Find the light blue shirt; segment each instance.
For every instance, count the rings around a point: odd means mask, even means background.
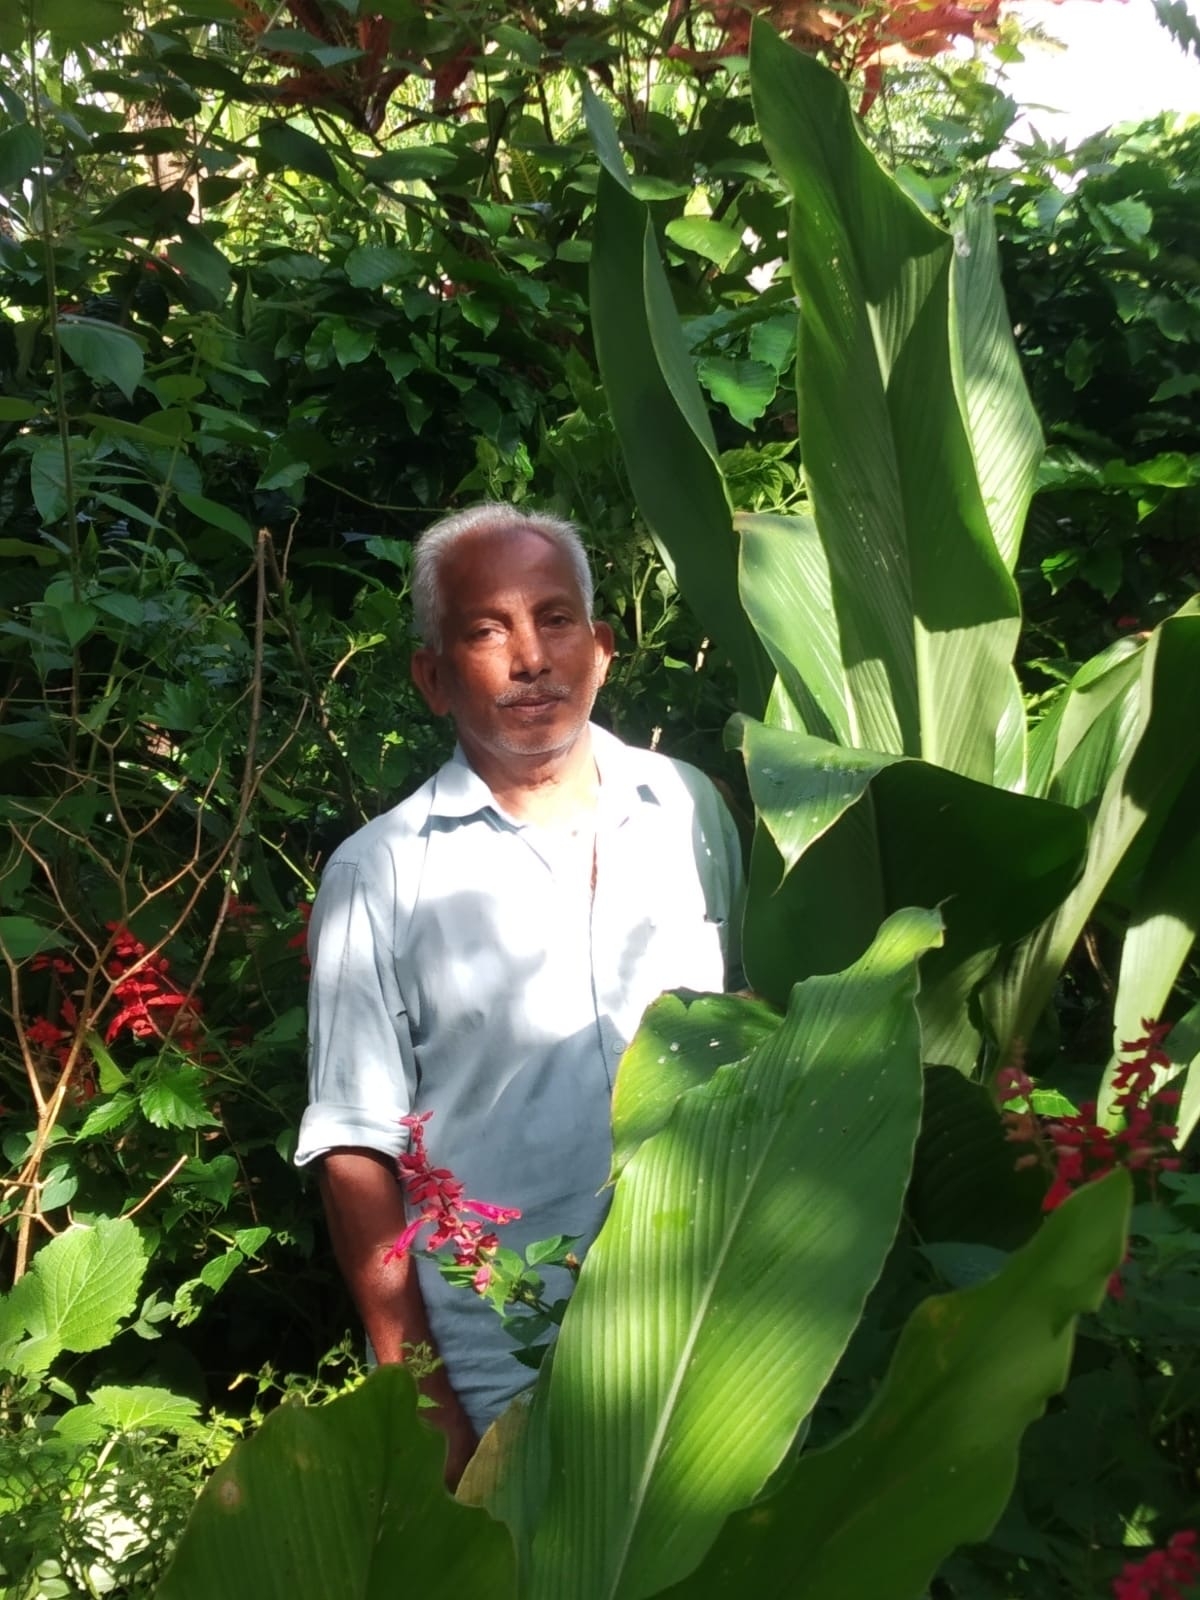
[[[515,1249],[556,1234],[579,1235],[581,1254],[603,1222],[611,1152],[610,1097],[617,1064],[647,1005],[669,987],[720,992],[737,971],[736,930],[742,892],[741,855],[732,820],[711,782],[692,766],[630,747],[593,725],[591,732],[599,779],[593,893],[590,846],[506,816],[460,751],[409,799],[352,835],[327,865],[311,919],[309,1098],[295,1160],[302,1165],[338,1145],[400,1154],[407,1141],[398,1119],[411,1111],[432,1113],[425,1136],[432,1163],[450,1168],[472,1198],[522,1210],[521,1220],[500,1229],[502,1243]],[[420,1276],[433,1335],[455,1389],[479,1431],[530,1378],[494,1311],[467,1289],[448,1286],[432,1262],[420,1262]],[[546,1275],[551,1298],[565,1292],[565,1276]]]

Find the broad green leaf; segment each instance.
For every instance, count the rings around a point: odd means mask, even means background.
[[[420,1594],[424,1600],[512,1600],[515,1590],[513,1554],[508,1534],[484,1512],[456,1503],[442,1488],[443,1441],[418,1418],[412,1381],[403,1367],[380,1367],[359,1389],[322,1407],[282,1406],[218,1468],[201,1494],[155,1600],[209,1600],[218,1595],[254,1595],[256,1600],[323,1600],[352,1595],[362,1600],[393,1600],[398,1592]]]
[[[139,1100],[143,1113],[151,1123],[160,1128],[191,1128],[220,1125],[204,1102],[204,1079],[200,1071],[192,1065],[172,1068],[156,1069],[154,1077],[140,1092]]]
[[[735,420],[748,427],[761,416],[774,398],[777,390],[777,374],[771,366],[753,360],[711,356],[700,362],[697,371],[700,380],[718,402],[725,405]]]
[[[1123,638],[1081,667],[1057,696],[1049,711],[1031,732],[1029,744],[1029,787],[1032,793],[1052,796],[1081,808],[1089,808],[1098,797],[1121,755],[1123,742],[1127,742],[1134,717],[1131,711],[1131,696],[1136,696],[1141,670],[1142,642]]]
[[[0,950],[11,960],[19,962],[53,948],[62,947],[65,941],[54,929],[23,915],[0,915]]]
[[[1175,1024],[1167,1043],[1168,1053],[1174,1067],[1185,1074],[1182,1085],[1182,1094],[1177,1116],[1177,1147],[1183,1149],[1200,1123],[1200,1002],[1194,1006]]]
[[[988,783],[995,772],[997,732],[1011,698],[1011,662],[1020,622],[1017,591],[995,542],[955,381],[979,365],[959,351],[960,330],[977,325],[996,335],[995,318],[970,319],[953,304],[954,245],[881,169],[855,127],[846,89],[832,73],[779,38],[759,20],[752,37],[751,76],[755,107],[767,149],[792,195],[791,267],[800,307],[797,371],[798,431],[814,515],[828,558],[844,662],[865,746],[884,752],[916,756]],[[1004,391],[997,388],[995,428],[1008,428]]]
[[[631,176],[625,164],[615,123],[608,107],[596,94],[585,77],[581,83],[585,121],[588,134],[603,169],[618,186],[627,191],[631,191]]]
[[[36,25],[40,33],[49,34],[54,44],[59,47],[98,43],[122,31],[126,24],[125,8],[121,0],[33,0]]]
[[[794,358],[796,346],[796,320],[793,314],[785,317],[773,317],[766,321],[756,323],[751,330],[749,341],[749,353],[754,360],[764,362],[780,374]]]
[[[362,170],[372,180],[378,182],[408,182],[433,179],[444,176],[457,166],[460,158],[454,151],[434,145],[386,151],[378,156],[362,160]]]
[[[859,1423],[831,1446],[804,1455],[778,1495],[730,1519],[700,1572],[669,1592],[680,1600],[721,1600],[743,1591],[770,1600],[919,1600],[939,1564],[955,1547],[987,1538],[1014,1488],[1021,1435],[1068,1379],[1076,1318],[1100,1305],[1108,1279],[1123,1258],[1131,1192],[1128,1176],[1120,1171],[1074,1195],[1048,1218],[1036,1237],[985,1284],[926,1300],[908,1320],[882,1386]]]
[[[711,427],[664,274],[647,210],[606,170],[600,173],[590,280],[591,312],[601,375],[632,486],[645,521],[705,630],[735,663],[742,706],[758,713],[765,706],[771,684],[765,658],[739,603],[737,589],[737,545]]]
[[[24,180],[39,162],[41,157],[41,140],[35,128],[28,122],[16,124],[0,132],[0,192],[10,195],[19,191]]]
[[[706,217],[686,215],[667,222],[665,231],[668,238],[677,245],[714,263],[724,269],[742,247],[741,237],[736,230],[725,224]]]
[[[346,258],[345,269],[349,283],[360,288],[377,288],[389,283],[400,283],[411,260],[407,253],[397,248],[374,245],[363,245],[351,250]]]
[[[946,926],[945,946],[925,959],[920,1002],[927,1062],[972,1069],[981,1043],[966,1006],[998,948],[1027,934],[1060,904],[1077,876],[1086,844],[1086,822],[1076,811],[1056,803],[995,788],[928,763],[833,745],[818,738],[738,717],[728,731],[741,747],[759,822],[752,857],[744,937],[744,965],[753,988],[778,1005],[797,979],[846,964],[867,946],[873,922],[907,905],[942,906]]]
[[[1026,1242],[1039,1225],[1046,1180],[1037,1169],[1017,1170],[1018,1149],[1008,1140],[996,1103],[988,1090],[950,1067],[933,1067],[926,1070],[923,1114],[905,1210],[923,1241],[967,1242],[1010,1250]]]
[[[167,257],[192,284],[203,290],[217,307],[222,305],[232,291],[233,283],[229,260],[199,227],[188,225],[184,237],[168,244]]]
[[[1200,925],[1200,760],[1166,818],[1141,877],[1122,948],[1114,1010],[1114,1053],[1120,1049],[1122,1041],[1140,1037],[1144,1021],[1161,1018],[1182,966],[1194,944]],[[1101,1096],[1101,1112],[1105,1107],[1112,1071],[1110,1067]]]
[[[99,1349],[111,1342],[121,1321],[133,1312],[147,1261],[145,1246],[134,1223],[123,1219],[105,1219],[92,1226],[73,1225],[39,1250],[29,1271],[12,1292],[28,1336],[12,1357],[16,1370],[33,1373],[45,1370],[62,1350],[84,1352]]]
[[[1008,571],[1014,570],[1044,443],[1040,425],[1022,375],[1000,277],[994,225],[991,208],[976,203],[966,211],[963,226],[956,235],[952,295],[958,338],[951,342],[955,382],[993,539]]]
[[[742,604],[809,733],[847,746],[859,743],[856,710],[847,685],[834,611],[828,562],[813,520],[809,517],[739,514],[734,521],[740,540],[739,584]]]
[[[679,1098],[664,1128],[638,1148],[618,1181],[611,1213],[586,1259],[554,1356],[544,1405],[551,1467],[526,1589],[530,1599],[649,1596],[693,1569],[731,1510],[749,1503],[781,1461],[850,1337],[895,1233],[918,1124],[921,1094],[920,1037],[915,1011],[916,959],[941,937],[937,914],[908,910],[889,920],[862,961],[849,971],[796,986],[784,1022],[743,1061],[725,1066]]]
[[[283,169],[290,169],[332,183],[337,183],[337,169],[327,149],[315,139],[286,122],[264,121],[258,125],[258,139],[259,143],[258,166],[262,173]]]
[[[1113,876],[1134,845],[1146,855],[1187,783],[1200,764],[1200,747],[1195,736],[1195,706],[1200,703],[1200,600],[1192,600],[1156,628],[1136,658],[1138,676],[1093,724],[1051,784],[1051,793],[1064,792],[1078,803],[1097,794],[1084,870],[1077,884],[1053,916],[1021,944],[1006,967],[989,985],[985,1002],[1003,1060],[1015,1040],[1028,1040],[1086,923]],[[1099,733],[1105,736],[1098,754]]]
[[[781,1015],[768,1005],[733,996],[716,995],[665,994],[646,1010],[637,1033],[621,1059],[612,1100],[613,1151],[612,1174],[618,1176],[636,1149],[663,1126],[680,1095],[710,1078],[717,1068],[743,1059],[780,1025]]]
[[[230,534],[251,551],[255,548],[255,534],[248,521],[238,512],[233,509],[202,495],[180,491],[178,498],[181,505],[192,514],[207,524]]]
[[[130,400],[142,377],[144,366],[143,351],[134,335],[109,323],[81,317],[62,317],[58,324],[58,336],[64,350],[97,384],[112,383]]]

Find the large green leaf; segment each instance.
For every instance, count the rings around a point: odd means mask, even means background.
[[[1022,375],[1002,287],[991,207],[976,204],[968,208],[956,236],[951,290],[957,337],[950,341],[953,373],[992,537],[1008,571],[1014,569],[1044,447],[1040,424]]]
[[[717,1068],[743,1059],[778,1028],[783,1018],[769,1005],[730,995],[695,995],[667,993],[649,1007],[620,1064],[612,1099],[613,1177],[618,1176],[636,1149],[664,1125],[681,1094],[710,1078]]]
[[[1049,1217],[1036,1237],[988,1283],[925,1301],[908,1321],[882,1387],[859,1424],[830,1447],[805,1455],[776,1497],[730,1519],[700,1572],[671,1592],[683,1600],[726,1600],[730,1594],[747,1593],[769,1600],[919,1600],[940,1562],[958,1545],[981,1540],[991,1531],[1012,1492],[1021,1435],[1067,1380],[1076,1318],[1100,1304],[1109,1277],[1123,1257],[1130,1196],[1128,1175],[1117,1173],[1075,1195]]]
[[[797,362],[798,430],[814,514],[827,555],[845,668],[863,745],[882,752],[914,755],[987,783],[995,776],[997,732],[1012,700],[1011,661],[1019,627],[1018,595],[991,521],[1007,530],[1020,511],[1020,492],[1000,493],[1007,473],[1028,479],[1030,444],[1028,402],[1015,360],[1003,361],[994,264],[984,261],[955,278],[953,242],[885,174],[857,131],[845,88],[835,76],[755,21],[751,55],[752,92],[765,145],[793,197],[790,243],[793,279],[800,304]],[[962,302],[982,295],[980,310]]]
[[[771,682],[765,658],[738,600],[736,539],[709,418],[671,298],[646,206],[605,169],[600,174],[590,277],[591,314],[601,377],[639,509],[707,633],[731,658],[737,671],[742,705],[759,713],[765,705]]]
[[[1169,1057],[1176,1072],[1184,1072],[1182,1095],[1177,1117],[1177,1144],[1181,1148],[1188,1142],[1200,1122],[1200,1002],[1189,1010],[1175,1025],[1169,1037],[1167,1048]]]
[[[147,1262],[146,1248],[134,1222],[123,1219],[104,1219],[91,1226],[74,1225],[39,1250],[29,1271],[7,1296],[4,1319],[5,1348],[0,1351],[0,1363],[15,1371],[34,1373],[46,1370],[61,1351],[86,1352],[102,1348],[113,1339],[121,1321],[132,1313]]]
[[[734,519],[740,539],[739,586],[743,606],[808,732],[844,745],[860,745],[856,707],[848,689],[833,604],[829,564],[814,522],[810,517],[743,514]]]
[[[1038,1227],[1046,1180],[1040,1168],[1017,1169],[1018,1152],[1009,1140],[997,1106],[988,1089],[949,1067],[933,1067],[926,1071],[923,1115],[905,1209],[923,1243],[938,1242],[984,1245],[1008,1250],[1025,1243]]]
[[[112,383],[130,400],[142,377],[144,366],[142,349],[133,334],[109,323],[82,317],[62,317],[58,325],[58,336],[63,349],[97,384]]]
[[[1114,1047],[1143,1033],[1142,1021],[1161,1017],[1182,966],[1200,930],[1200,760],[1165,819],[1141,877],[1123,945],[1114,1008]]]
[[[1200,600],[1193,600],[1157,627],[1138,655],[1118,662],[1097,681],[1116,685],[1099,714],[1091,719],[1049,783],[1049,792],[1091,806],[1094,814],[1084,870],[1076,886],[1055,913],[1019,946],[1005,970],[988,987],[986,1003],[1003,1059],[1017,1040],[1026,1040],[1051,997],[1063,967],[1108,884],[1134,847],[1146,857],[1183,789],[1200,764],[1200,745],[1195,736],[1196,707],[1200,702]]]
[[[748,1056],[681,1095],[663,1130],[640,1146],[618,1181],[611,1213],[588,1256],[555,1353],[544,1410],[551,1464],[527,1588],[531,1599],[649,1596],[695,1567],[730,1510],[748,1504],[781,1461],[847,1342],[894,1236],[918,1123],[921,1096],[920,1037],[914,1006],[917,958],[941,936],[937,914],[908,910],[890,919],[863,960],[848,971],[797,986],[782,1024]]]
[[[282,1406],[215,1471],[196,1506],[155,1600],[209,1600],[223,1594],[266,1600],[327,1600],[350,1595],[362,1600],[391,1600],[397,1593],[420,1594],[428,1600],[505,1600],[515,1594],[513,1551],[507,1532],[483,1511],[457,1504],[442,1488],[444,1441],[418,1418],[413,1383],[404,1368],[380,1367],[359,1389],[322,1407]]]
[[[928,1062],[971,1068],[980,1043],[966,1005],[997,949],[1029,933],[1063,900],[1078,873],[1086,843],[1086,825],[1078,812],[1054,802],[1002,790],[924,762],[829,744],[820,739],[738,717],[730,733],[739,740],[760,825],[752,856],[743,953],[751,986],[778,1005],[798,978],[848,964],[866,945],[871,921],[907,905],[944,906],[946,944],[924,961],[920,1007]]]

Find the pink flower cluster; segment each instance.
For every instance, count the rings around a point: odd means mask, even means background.
[[[483,1222],[500,1225],[519,1219],[521,1211],[463,1198],[463,1186],[448,1169],[431,1167],[425,1145],[424,1127],[432,1112],[403,1117],[400,1122],[410,1133],[410,1150],[396,1161],[408,1204],[416,1215],[385,1253],[385,1262],[401,1259],[410,1251],[420,1230],[429,1223],[434,1227],[423,1248],[431,1253],[450,1243],[454,1246],[454,1265],[476,1268],[471,1286],[481,1295],[491,1282],[490,1258],[500,1242],[495,1232],[484,1232]]]
[[[1172,1149],[1177,1127],[1162,1116],[1165,1109],[1178,1103],[1178,1091],[1156,1088],[1156,1069],[1172,1065],[1162,1046],[1171,1024],[1143,1021],[1144,1038],[1122,1043],[1122,1053],[1131,1058],[1122,1062],[1114,1079],[1114,1107],[1123,1115],[1124,1125],[1114,1132],[1096,1123],[1097,1104],[1084,1102],[1076,1114],[1040,1120],[1032,1109],[1033,1082],[1019,1066],[1005,1067],[997,1076],[997,1088],[1002,1107],[1023,1101],[1026,1108],[1004,1110],[1008,1140],[1033,1146],[1032,1152],[1019,1158],[1018,1167],[1047,1162],[1053,1179],[1043,1201],[1043,1211],[1054,1210],[1073,1190],[1119,1167],[1153,1173],[1177,1169],[1180,1164]]]
[[[1127,1564],[1113,1584],[1114,1600],[1185,1600],[1186,1593],[1200,1583],[1200,1555],[1197,1550],[1198,1535],[1194,1529],[1175,1533],[1164,1549],[1153,1551],[1141,1561]]]

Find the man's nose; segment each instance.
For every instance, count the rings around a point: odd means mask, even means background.
[[[514,626],[510,635],[510,674],[515,677],[535,677],[547,671],[549,665],[540,631],[533,619],[525,619]]]

